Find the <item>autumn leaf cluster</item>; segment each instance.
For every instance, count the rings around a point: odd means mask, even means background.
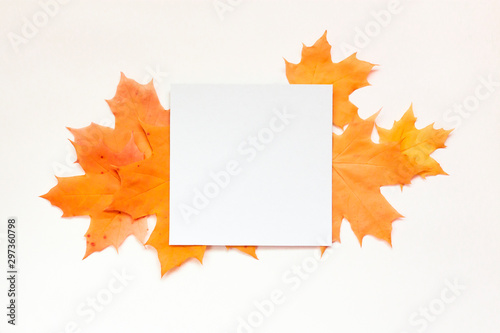
[[[93,124],[81,129],[69,129],[75,139],[71,141],[77,153],[77,161],[85,171],[85,175],[70,177],[57,177],[57,184],[43,197],[63,211],[63,217],[90,216],[90,225],[85,235],[86,247],[85,258],[110,246],[118,249],[127,237],[132,236],[146,246],[156,250],[161,266],[162,275],[192,258],[202,261],[207,246],[169,246],[169,190],[170,134],[169,111],[161,106],[152,82],[142,85],[122,75],[115,96],[107,102],[115,118],[114,128]],[[365,120],[359,117],[356,106],[350,102],[349,97],[352,92],[369,84],[367,79],[374,65],[358,59],[355,54],[338,63],[332,62],[330,45],[325,34],[311,47],[303,46],[301,61],[295,65],[285,60],[287,78],[290,84],[328,84],[333,86],[333,124],[344,131],[339,135],[333,134],[332,186],[333,242],[340,241],[340,225],[345,218],[360,241],[368,234],[391,243],[392,222],[402,216],[387,201],[379,190],[383,185],[408,185],[415,176],[426,177],[445,173],[430,155],[436,149],[443,148],[450,131],[434,128],[430,125],[422,129],[415,128],[416,119],[411,108],[389,130],[374,125],[377,113]],[[257,258],[254,246],[239,246],[234,248]],[[156,225],[147,240],[149,216],[156,216]],[[371,139],[374,127],[379,134],[379,143]]]

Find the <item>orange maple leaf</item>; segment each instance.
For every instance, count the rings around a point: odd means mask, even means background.
[[[88,174],[80,176],[57,178],[59,183],[46,194],[41,196],[63,211],[62,217],[84,216],[86,215],[90,216],[90,224],[86,233],[87,241],[87,249],[84,258],[94,252],[100,251],[108,246],[112,246],[118,249],[119,247],[128,236],[133,235],[142,243],[144,243],[147,230],[147,224],[146,219],[133,220],[130,215],[118,212],[109,212],[109,213],[102,211],[111,203],[114,194],[118,189],[120,184],[118,179],[115,178],[111,172],[101,174]]]
[[[49,192],[41,196],[43,198],[51,202],[51,204],[60,208],[63,212],[62,217],[84,216],[86,215],[91,216],[101,212],[112,202],[114,193],[119,189],[120,183],[111,173],[106,173],[102,174],[86,174],[81,176],[67,177],[56,177],[58,184],[52,188]]]
[[[421,129],[417,129],[415,126],[416,119],[413,112],[412,105],[399,121],[395,121],[392,129],[384,129],[377,126],[377,130],[380,138],[380,142],[396,142],[400,144],[401,152],[408,158],[410,162],[416,169],[418,174],[423,178],[440,174],[447,175],[436,161],[429,155],[439,148],[445,148],[445,142],[452,130],[434,129],[433,123]]]
[[[121,180],[121,187],[116,193],[113,201],[108,209],[127,212],[134,218],[157,214],[167,216],[169,212],[169,180],[170,174],[169,170],[170,152],[170,126],[165,126],[161,127],[142,124],[152,150],[151,156],[143,160],[118,168],[117,170]]]
[[[332,237],[333,241],[340,241],[340,228],[343,217],[350,222],[353,231],[361,244],[364,236],[371,235],[391,243],[392,222],[396,219],[402,217],[387,201],[380,192],[380,187],[385,185],[408,184],[417,172],[400,150],[399,143],[394,142],[382,143],[375,143],[370,139],[374,126],[375,115],[368,119],[352,122],[341,135],[333,134],[332,195],[332,204],[333,224]]]
[[[201,263],[207,246],[179,246],[169,245],[169,217],[168,216],[157,215],[157,222],[154,230],[146,244],[151,246],[157,250],[158,256],[161,266],[161,274],[162,276],[171,270],[181,265],[190,259],[195,258]],[[164,199],[168,201],[168,198]]]
[[[257,255],[256,254],[256,246],[226,246],[227,249],[235,249],[247,254],[251,256],[256,259],[258,259]]]
[[[331,46],[326,39],[326,30],[323,35],[313,46],[309,47],[303,45],[301,61],[297,64],[289,63],[285,58],[286,68],[286,75],[290,84],[329,84],[333,85],[333,124],[342,128],[351,121],[358,120],[357,107],[349,101],[349,95],[357,89],[369,85],[367,78],[372,69],[374,64],[357,59],[356,54],[352,55],[338,63],[333,63],[331,57]]]

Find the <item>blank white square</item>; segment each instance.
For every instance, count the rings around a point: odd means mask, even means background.
[[[302,246],[331,245],[332,230],[332,86],[326,85],[173,85],[171,89],[170,223],[170,233],[169,244],[174,245],[235,245]]]

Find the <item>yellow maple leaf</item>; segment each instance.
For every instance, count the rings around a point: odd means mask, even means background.
[[[399,121],[395,121],[392,129],[384,129],[377,126],[377,130],[380,138],[380,142],[396,142],[400,144],[400,148],[402,153],[407,156],[410,162],[417,170],[417,174],[424,178],[428,176],[432,176],[441,174],[446,175],[446,174],[438,163],[429,155],[437,149],[446,147],[445,142],[452,130],[434,129],[433,123],[421,129],[415,127],[416,118],[413,112],[412,106],[409,108]]]

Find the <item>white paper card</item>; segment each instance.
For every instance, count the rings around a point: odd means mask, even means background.
[[[331,245],[332,234],[332,86],[326,85],[171,85],[170,239],[170,245],[235,245],[302,246]]]

